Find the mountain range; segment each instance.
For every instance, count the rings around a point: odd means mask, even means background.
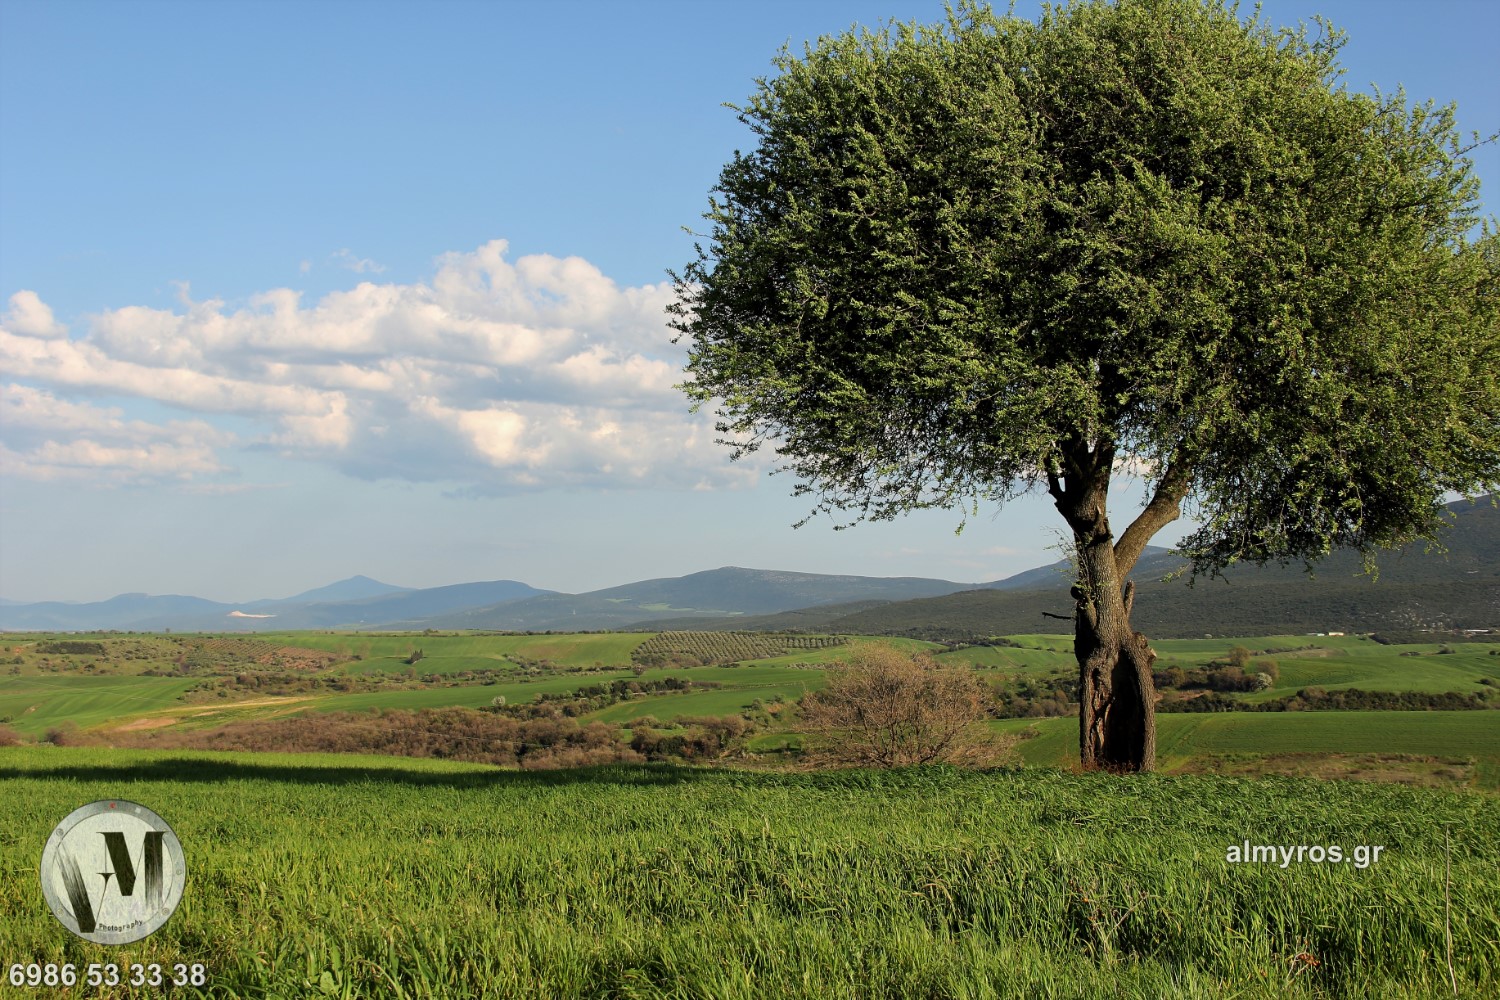
[[[795,629],[940,638],[1069,630],[1068,624],[1045,616],[1071,614],[1069,565],[1062,561],[982,584],[923,578],[874,578],[726,567],[679,577],[651,579],[583,594],[549,592],[509,579],[419,589],[398,587],[360,575],[289,597],[231,605],[190,596],[125,594],[100,602],[0,603],[0,630],[246,632],[301,629],[554,631],[694,629]],[[1154,637],[1422,628],[1500,628],[1500,511],[1487,502],[1450,504],[1451,525],[1443,534],[1444,554],[1415,545],[1380,558],[1378,578],[1363,576],[1358,555],[1340,551],[1322,562],[1310,578],[1300,566],[1233,566],[1219,579],[1168,578],[1182,569],[1182,560],[1163,548],[1148,548],[1136,568],[1135,626]]]

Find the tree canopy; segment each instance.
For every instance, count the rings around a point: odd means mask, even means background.
[[[1127,577],[1150,537],[1188,509],[1199,525],[1179,546],[1200,571],[1242,560],[1317,560],[1337,547],[1371,551],[1435,533],[1448,495],[1474,496],[1500,485],[1500,237],[1479,214],[1479,187],[1449,107],[1409,106],[1404,95],[1357,94],[1339,85],[1340,32],[1275,29],[1215,0],[1095,0],[1046,9],[1035,23],[964,3],[939,27],[900,25],[822,39],[798,56],[784,52],[739,114],[758,144],[726,165],[710,200],[708,243],[676,279],[675,329],[691,340],[684,390],[699,404],[713,404],[736,457],[769,444],[821,513],[882,520],[916,508],[970,505],[1044,488],[1071,529],[1078,555],[1074,646],[1081,670],[1080,740],[1084,765],[1149,770],[1154,763],[1153,651],[1129,623],[1134,590]],[[1111,478],[1125,461],[1146,478],[1148,502],[1117,536],[1106,511]]]
[[[710,207],[711,242],[679,277],[678,328],[691,338],[688,393],[718,403],[729,440],[742,454],[770,442],[822,510],[881,520],[914,508],[1004,498],[1074,472],[1084,452],[1132,459],[1160,495],[1193,503],[1203,525],[1184,546],[1204,567],[1243,558],[1318,557],[1335,547],[1392,545],[1430,531],[1446,493],[1478,494],[1500,481],[1500,350],[1497,240],[1474,238],[1480,195],[1449,108],[1407,107],[1404,96],[1352,93],[1338,85],[1338,31],[1276,30],[1210,2],[1125,0],[1052,9],[1034,23],[965,4],[939,27],[899,26],[823,39],[799,57],[785,53],[739,114],[760,142],[725,167]]]

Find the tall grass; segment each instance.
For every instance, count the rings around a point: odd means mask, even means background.
[[[5,962],[202,961],[211,967],[207,996],[580,997],[1427,997],[1450,994],[1444,957],[1444,826],[1452,828],[1451,924],[1456,978],[1465,997],[1500,993],[1500,809],[1489,796],[1350,783],[924,770],[783,774],[636,766],[532,774],[437,762],[286,755],[177,754],[26,747],[1,750],[0,932]],[[36,860],[53,823],[84,802],[115,795],[143,802],[172,823],[187,852],[189,888],[173,920],[141,944],[105,949],[73,939],[48,913],[36,884]],[[1384,844],[1377,865],[1229,865],[1225,848],[1246,839],[1266,844]]]

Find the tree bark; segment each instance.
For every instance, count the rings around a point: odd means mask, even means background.
[[[1080,581],[1075,587],[1075,655],[1080,669],[1080,759],[1084,768],[1138,773],[1155,770],[1155,692],[1152,671],[1155,655],[1144,635],[1133,630],[1129,618],[1133,584],[1119,584],[1111,542],[1107,534],[1101,539],[1090,539],[1079,547]]]
[[[1114,448],[1102,443],[1093,449],[1077,442],[1064,451],[1065,469],[1049,472],[1049,489],[1057,507],[1073,530],[1079,578],[1071,591],[1075,602],[1075,654],[1080,670],[1080,759],[1084,768],[1128,772],[1153,771],[1156,763],[1155,692],[1152,669],[1156,656],[1144,635],[1133,630],[1130,621],[1135,586],[1125,579],[1148,538],[1177,515],[1184,482],[1169,470],[1150,505],[1127,531],[1120,545],[1116,545],[1105,510]]]

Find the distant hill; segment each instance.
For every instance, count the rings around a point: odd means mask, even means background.
[[[515,581],[504,580],[413,590],[399,589],[362,576],[306,592],[311,595],[365,593],[363,598],[338,601],[306,599],[306,595],[280,600],[260,600],[242,604],[227,604],[194,597],[124,594],[106,601],[81,604],[54,602],[0,606],[0,629],[13,630],[82,631],[90,630],[177,631],[257,631],[326,628],[375,628],[396,620],[420,619],[482,605],[489,606],[549,593]]]
[[[898,602],[879,600],[871,600],[828,605],[822,605],[765,615],[744,616],[652,619],[631,623],[628,629],[644,631],[689,630],[791,631],[815,632],[825,631],[830,624],[856,614],[890,606]]]
[[[1207,636],[1464,628],[1500,629],[1500,582],[1424,584],[1271,583],[1250,587],[1202,581],[1197,585],[1151,583],[1138,586],[1133,626],[1153,638],[1193,638]],[[1039,632],[1072,632],[1071,622],[1046,617],[1044,613],[1071,615],[1072,603],[1062,590],[1001,591],[977,590],[931,599],[898,603],[821,623],[818,630],[862,634],[907,636],[937,640]]]
[[[679,577],[656,578],[577,595],[544,591],[510,579],[410,590],[357,576],[286,599],[231,605],[188,596],[129,594],[90,604],[55,602],[0,605],[0,629],[13,630],[259,631],[321,628],[530,630],[673,629],[792,629],[937,638],[1069,630],[1069,622],[1043,616],[1071,614],[1068,565],[1063,561],[988,583],[971,584],[917,577],[882,578],[726,567]],[[1450,526],[1441,533],[1446,555],[1416,545],[1379,558],[1379,580],[1361,576],[1358,556],[1342,551],[1325,560],[1311,579],[1297,566],[1234,566],[1219,580],[1162,579],[1183,566],[1167,549],[1149,548],[1136,568],[1135,627],[1154,637],[1447,627],[1500,629],[1500,511],[1484,502],[1449,504]]]
[[[902,600],[955,592],[975,585],[928,578],[881,578],[725,567],[674,578],[657,578],[578,595],[553,594],[491,608],[481,608],[433,618],[429,624],[435,628],[503,629],[512,630],[619,629],[653,617],[702,622],[781,612],[821,605],[874,600]]]
[[[1364,576],[1358,554],[1340,551],[1322,562],[1310,578],[1300,565],[1234,566],[1218,579],[1161,579],[1184,564],[1160,548],[1146,554],[1133,575],[1138,588],[1132,624],[1150,637],[1162,638],[1419,628],[1500,629],[1500,511],[1484,502],[1449,504],[1450,526],[1440,536],[1447,553],[1429,551],[1421,543],[1377,557],[1378,577]],[[1072,630],[1069,622],[1048,618],[1043,613],[1071,615],[1072,603],[1066,593],[1069,578],[1049,567],[1017,575],[1046,585],[1001,589],[978,589],[922,600],[893,603],[825,621],[820,627],[830,631],[938,638]]]
[[[395,593],[408,592],[414,588],[399,587],[380,582],[362,575],[352,577],[280,600],[253,602],[257,604],[303,604],[329,602],[333,603],[365,600]]]
[[[196,597],[177,595],[148,595],[141,592],[119,595],[106,601],[89,603],[41,602],[0,606],[0,627],[9,630],[35,630],[58,631],[101,629],[133,629],[136,622],[157,617],[193,617],[229,613],[234,607]]]

